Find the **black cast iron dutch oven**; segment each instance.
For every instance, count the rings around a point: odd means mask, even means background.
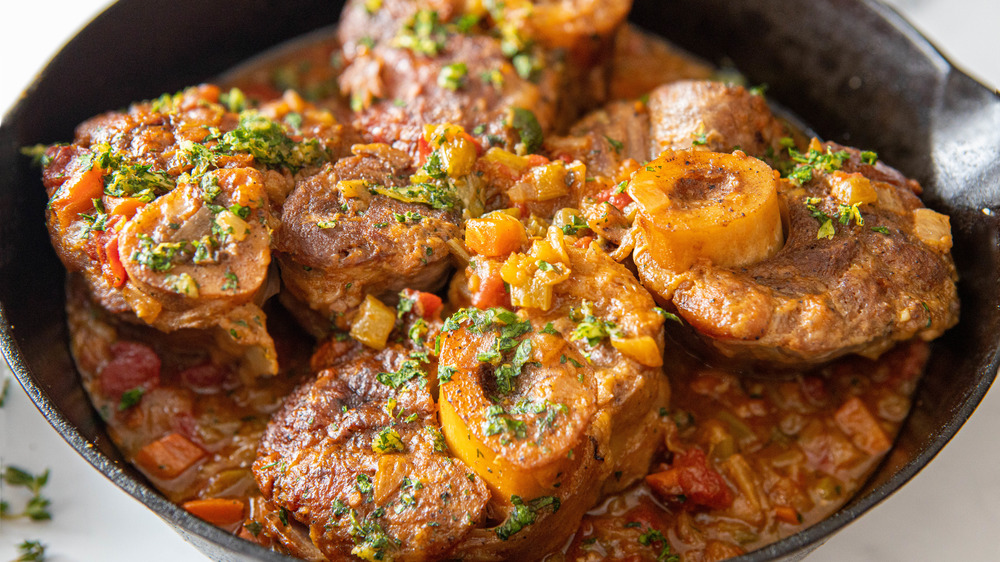
[[[833,516],[795,535],[738,559],[744,561],[799,559],[903,485],[933,458],[969,417],[986,392],[997,373],[1000,314],[1000,97],[950,65],[933,47],[889,8],[870,0],[637,0],[631,19],[713,62],[729,58],[754,84],[769,84],[768,96],[800,116],[823,138],[876,150],[882,159],[924,184],[926,204],[951,216],[955,258],[960,274],[961,322],[934,344],[930,364],[895,448],[858,494]],[[303,33],[336,23],[342,3],[321,0],[122,0],[94,20],[56,56],[0,126],[0,345],[17,378],[51,424],[89,462],[127,492],[145,504],[208,556],[217,560],[291,560],[230,535],[190,515],[161,496],[117,453],[85,395],[68,351],[63,288],[64,272],[50,245],[44,224],[45,195],[38,173],[18,151],[19,147],[71,138],[74,126],[91,115],[207,80],[248,57]]]

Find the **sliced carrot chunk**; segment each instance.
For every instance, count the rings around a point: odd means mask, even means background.
[[[182,504],[183,508],[192,514],[208,522],[218,526],[231,525],[244,520],[244,503],[236,499],[209,498],[189,501]]]
[[[172,479],[177,477],[196,462],[206,455],[205,451],[185,437],[176,433],[172,433],[162,438],[152,442],[143,447],[136,455],[135,462],[149,474],[159,479]]]
[[[774,514],[776,519],[783,522],[794,525],[802,524],[802,517],[794,507],[780,505],[774,507]]]
[[[505,255],[518,250],[526,243],[527,239],[524,227],[519,220],[505,213],[496,212],[478,219],[471,219],[466,222],[466,245],[474,252],[481,255],[494,257]]]
[[[50,206],[57,216],[60,224],[65,226],[75,219],[79,213],[88,211],[94,208],[93,200],[101,197],[103,193],[103,176],[105,171],[94,165],[91,169],[82,171],[75,174],[61,186],[51,201]]]

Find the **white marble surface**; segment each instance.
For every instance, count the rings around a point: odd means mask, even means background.
[[[1000,518],[1000,446],[994,432],[1000,425],[1000,392],[993,390],[968,423],[939,456],[906,487],[832,539],[808,559],[814,562],[945,560],[1000,561],[1000,540],[996,531]],[[39,539],[46,544],[52,562],[142,560],[152,562],[206,559],[146,509],[91,468],[48,425],[15,382],[11,385],[6,407],[0,410],[0,461],[36,471],[51,467],[52,473],[46,492],[53,501],[51,523],[0,522],[0,561],[15,558],[15,545],[25,539]],[[107,4],[106,0],[35,0],[31,2],[4,0],[0,7],[0,109],[8,109],[39,69],[76,30]],[[893,0],[889,1],[938,44],[953,62],[994,87],[1000,84],[1000,0]],[[27,499],[5,488],[3,498],[18,503]],[[6,366],[0,363],[0,377],[8,377]]]

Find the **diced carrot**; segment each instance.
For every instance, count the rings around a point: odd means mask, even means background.
[[[121,261],[118,246],[119,244],[117,235],[112,235],[110,239],[104,247],[106,260],[102,272],[105,278],[116,288],[124,285],[127,279],[127,273]]]
[[[665,471],[649,474],[644,478],[647,484],[662,496],[674,495],[679,493],[679,469],[670,469]]]
[[[128,219],[133,217],[138,209],[145,205],[143,201],[137,198],[131,197],[106,197],[106,204],[108,215],[121,215]]]
[[[472,219],[466,222],[466,245],[477,254],[493,257],[505,255],[518,250],[526,243],[527,239],[524,227],[519,220],[505,213],[496,212],[478,219]]]
[[[883,453],[889,450],[891,443],[888,437],[877,421],[859,397],[854,396],[847,400],[836,412],[834,418],[839,426],[851,439],[858,448],[871,455]]]
[[[209,498],[190,501],[183,503],[182,507],[190,513],[210,523],[220,526],[231,525],[244,520],[244,503],[236,499]]]
[[[788,506],[779,505],[774,507],[774,515],[777,520],[794,525],[802,524],[802,518],[798,511],[795,508]]]
[[[172,479],[178,476],[195,463],[206,455],[205,451],[185,437],[176,433],[172,433],[162,438],[152,442],[143,447],[136,455],[135,460],[137,464],[152,476],[162,479]]]
[[[104,189],[103,180],[104,170],[94,165],[91,169],[79,171],[65,183],[60,188],[49,204],[56,214],[60,224],[67,225],[76,218],[79,213],[88,211],[94,208],[93,200],[101,197]]]

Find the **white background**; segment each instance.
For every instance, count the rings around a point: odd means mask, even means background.
[[[1000,561],[1000,443],[995,434],[1000,425],[1000,393],[993,391],[958,435],[930,465],[899,492],[838,535],[809,558],[810,562],[947,560]],[[16,558],[15,545],[25,539],[39,539],[48,545],[49,560],[56,562],[83,561],[158,561],[206,560],[153,514],[90,467],[49,426],[13,380],[6,405],[0,412],[0,462],[39,472],[47,467],[53,471],[45,493],[53,500],[51,523],[0,522],[0,561]],[[69,37],[108,3],[104,0],[1,0],[0,5],[0,112],[11,106],[36,73]],[[890,2],[933,39],[957,65],[995,87],[1000,83],[1000,0],[894,0]],[[19,506],[28,498],[4,489],[4,498]],[[10,376],[5,365],[0,362],[0,379]]]

